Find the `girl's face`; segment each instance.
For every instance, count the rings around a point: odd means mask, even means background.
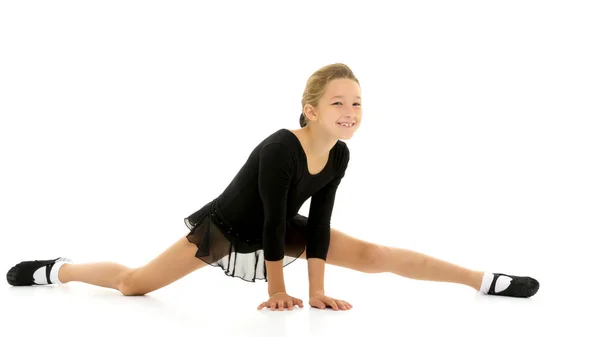
[[[338,139],[350,139],[359,126],[362,118],[361,92],[360,87],[354,80],[345,79],[336,79],[329,82],[323,95],[319,101],[317,107],[309,108],[307,113],[311,118],[311,125],[318,124],[319,128],[323,129]],[[339,123],[350,123],[352,126],[344,126]]]

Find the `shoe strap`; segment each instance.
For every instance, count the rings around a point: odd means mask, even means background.
[[[496,282],[500,275],[496,273],[493,273],[494,276],[489,289],[488,292],[488,294],[493,295],[497,294],[496,293],[494,289],[495,289],[495,286]]]
[[[52,264],[46,265],[46,269],[45,271],[46,277],[48,284],[52,284],[51,280],[50,279],[50,275],[51,269],[54,264],[53,262]]]

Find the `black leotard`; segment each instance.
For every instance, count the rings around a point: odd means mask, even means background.
[[[265,260],[276,261],[284,258],[284,241],[286,222],[296,215],[298,211],[307,199],[311,197],[306,236],[306,257],[326,260],[330,237],[330,223],[336,191],[345,173],[349,160],[349,150],[345,142],[338,140],[334,147],[330,150],[327,164],[319,173],[312,175],[308,170],[306,155],[298,138],[289,129],[279,129],[260,142],[254,149],[243,166],[215,202],[223,221],[243,232],[262,236]]]

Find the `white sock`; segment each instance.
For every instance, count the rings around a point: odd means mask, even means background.
[[[494,289],[496,293],[503,291],[508,288],[512,281],[512,278],[502,275],[500,275],[497,280]],[[480,293],[484,294],[488,294],[492,282],[494,278],[494,274],[489,272],[485,272],[483,277],[482,282],[480,289]]]
[[[68,259],[64,258],[60,258],[55,262],[51,268],[50,273],[50,282],[53,284],[60,284],[62,283],[58,277],[58,273],[63,264],[72,263],[72,261]],[[46,266],[42,266],[35,271],[33,275],[34,283],[38,285],[46,285],[48,284],[46,276]]]

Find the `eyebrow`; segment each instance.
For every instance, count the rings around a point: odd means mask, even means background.
[[[331,97],[331,99],[338,98],[342,98],[344,97],[340,95],[336,95],[336,96]],[[359,96],[355,96],[359,99],[361,99],[361,97]]]

